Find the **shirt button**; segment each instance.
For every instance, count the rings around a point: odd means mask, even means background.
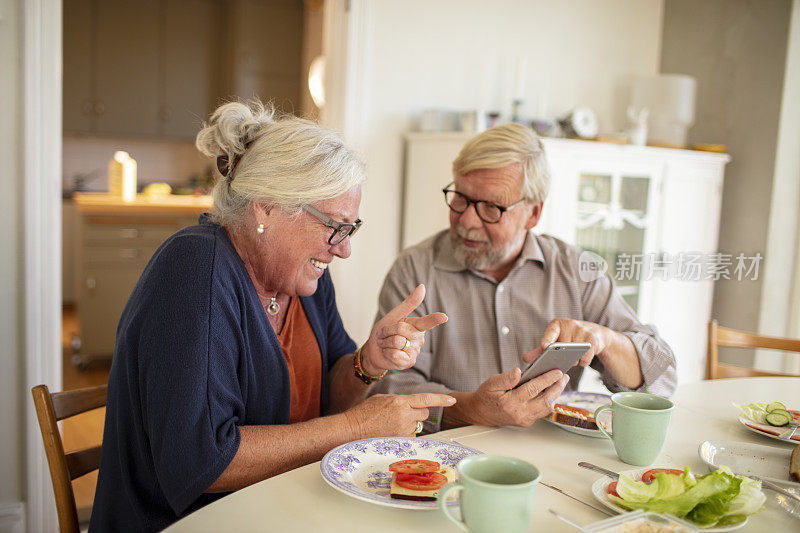
[[[509,327],[505,326],[504,325],[501,329],[501,331],[503,335],[507,335],[508,334],[510,330]]]
[[[498,285],[497,288],[497,292],[498,292],[502,293],[504,290],[504,286],[502,285]]]

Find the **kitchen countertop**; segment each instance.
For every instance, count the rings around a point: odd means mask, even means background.
[[[176,215],[196,215],[213,210],[213,200],[211,195],[196,196],[185,195],[146,196],[138,194],[133,202],[124,202],[122,197],[112,196],[106,193],[74,193],[73,198],[78,212],[82,214],[110,215],[145,214]]]

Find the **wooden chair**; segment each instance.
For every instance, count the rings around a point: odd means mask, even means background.
[[[74,494],[71,481],[99,468],[101,452],[101,445],[65,454],[61,436],[57,422],[62,420],[106,405],[107,385],[99,386],[58,393],[50,393],[46,385],[39,385],[32,388],[32,393],[52,480],[61,532],[79,533],[80,529]]]
[[[790,374],[763,372],[755,369],[719,362],[718,357],[718,347],[763,348],[799,353],[791,355],[800,356],[800,340],[765,336],[719,326],[716,320],[711,320],[708,325],[708,343],[707,374],[706,379],[717,379],[743,377],[770,376],[794,376]]]

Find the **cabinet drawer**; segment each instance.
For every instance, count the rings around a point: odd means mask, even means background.
[[[117,325],[125,305],[133,289],[141,274],[141,269],[134,267],[123,267],[119,268],[86,268],[82,274],[81,282],[78,288],[80,301],[78,311],[82,342],[81,355],[93,357],[110,357],[114,351]]]
[[[159,244],[179,229],[178,225],[99,225],[87,224],[84,229],[83,240],[85,244],[102,243],[113,243],[122,247],[126,247],[128,242],[133,248],[140,243],[152,243]]]

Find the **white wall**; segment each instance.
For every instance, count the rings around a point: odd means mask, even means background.
[[[800,332],[791,322],[800,316],[800,295],[791,290],[797,275],[797,261],[798,225],[800,206],[800,118],[800,18],[800,0],[793,0],[787,50],[780,118],[766,252],[769,261],[765,265],[759,324],[759,332],[773,336],[796,337]],[[800,373],[800,360],[795,357],[786,360],[785,366],[768,352],[757,355],[756,363],[758,367],[776,371]]]
[[[761,2],[746,0],[665,0],[661,71],[694,75],[698,81],[696,121],[689,134],[689,142],[725,143],[732,158],[726,170],[719,241],[719,249],[727,253],[752,255],[759,251],[764,257],[759,278],[751,281],[721,280],[715,283],[713,315],[721,325],[752,331],[759,330],[760,304],[767,288],[764,272],[778,266],[779,273],[783,254],[767,247],[768,234],[778,239],[787,250],[795,246],[792,230],[782,236],[786,226],[796,224],[796,213],[784,219],[770,219],[775,194],[792,194],[791,186],[776,189],[776,150],[779,145],[779,125],[784,84],[791,0],[772,0]],[[751,350],[721,350],[721,358],[736,364],[751,365],[754,359]],[[786,297],[790,291],[790,284],[773,276],[769,290]],[[797,152],[796,144],[787,149]]]
[[[339,307],[348,330],[358,343],[366,340],[377,305],[377,296],[384,276],[398,251],[403,157],[403,136],[413,125],[412,117],[427,108],[468,109],[495,109],[507,114],[513,94],[517,57],[526,57],[528,69],[523,114],[531,116],[541,95],[546,99],[545,111],[550,115],[558,115],[576,106],[588,106],[598,113],[601,131],[613,131],[623,127],[628,81],[634,74],[656,74],[659,62],[662,8],[662,0],[620,0],[556,2],[541,0],[505,0],[490,2],[476,0],[403,1],[372,0],[362,9],[366,19],[363,30],[356,35],[355,52],[362,54],[363,81],[355,89],[363,92],[355,109],[347,110],[358,117],[359,128],[344,133],[366,156],[369,177],[360,213],[366,224],[353,243],[353,257],[331,268],[336,280]]]
[[[0,161],[4,162],[0,180],[3,193],[0,197],[0,244],[5,252],[0,255],[0,337],[3,347],[0,357],[0,425],[3,429],[0,433],[0,511],[8,504],[22,500],[23,437],[25,432],[22,415],[24,394],[21,385],[24,381],[22,375],[21,324],[21,275],[22,267],[21,212],[17,207],[21,202],[22,191],[20,174],[21,132],[20,124],[21,104],[20,89],[21,77],[20,62],[21,16],[22,0],[0,0],[0,71],[4,73],[0,78]]]

